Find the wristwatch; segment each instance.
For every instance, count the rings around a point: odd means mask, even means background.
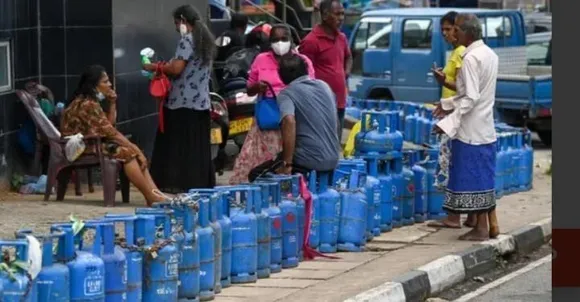
[[[293,164],[285,161],[284,162],[283,160],[284,166],[285,168],[293,166],[291,165]]]

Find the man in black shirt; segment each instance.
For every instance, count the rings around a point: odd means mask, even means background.
[[[225,61],[229,55],[230,55],[235,51],[241,49],[245,46],[245,32],[247,28],[248,22],[248,18],[245,14],[233,13],[231,16],[230,25],[230,29],[226,30],[222,35],[220,40],[220,45],[218,45],[218,53],[216,61]]]

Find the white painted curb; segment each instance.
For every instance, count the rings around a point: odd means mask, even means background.
[[[494,248],[497,253],[501,255],[505,255],[515,251],[515,241],[513,237],[514,236],[508,235],[500,234],[497,238],[482,242],[481,244],[486,245],[490,245]]]
[[[379,286],[359,294],[352,298],[346,300],[343,302],[406,302],[406,298],[402,284],[395,282],[388,282]]]
[[[461,281],[465,278],[465,269],[462,258],[461,256],[453,255],[449,255],[438,259],[418,268],[418,270],[426,272],[429,278],[430,287],[431,287],[430,293],[435,294],[439,293],[445,289]]]
[[[465,279],[466,273],[465,265],[461,256],[457,255],[447,255],[420,267],[416,270],[423,272],[428,275],[430,290],[430,295],[435,295],[448,288],[459,283]],[[405,292],[402,284],[397,282],[387,282],[379,286],[361,293],[351,298],[343,302],[406,302]],[[513,235],[509,235],[501,234],[495,239],[482,242],[480,244],[486,246],[491,246],[498,255],[505,255],[516,251],[516,241]],[[530,226],[542,228],[543,242],[547,242],[551,238],[552,232],[552,218],[547,218],[540,221],[527,225],[523,230],[525,232],[529,230],[538,230],[535,228],[530,228]],[[535,231],[530,234],[536,234]],[[542,241],[538,239],[536,242]]]

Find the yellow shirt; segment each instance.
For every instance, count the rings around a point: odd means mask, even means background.
[[[459,46],[454,49],[452,53],[443,70],[446,76],[446,81],[452,82],[456,82],[457,71],[462,65],[462,55],[466,49],[465,46]],[[442,99],[448,98],[456,95],[456,92],[443,86],[442,91]]]

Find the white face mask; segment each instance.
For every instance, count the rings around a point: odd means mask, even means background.
[[[97,92],[96,97],[97,97],[99,101],[101,101],[105,100],[105,95],[101,92]]]
[[[187,31],[187,26],[183,23],[182,22],[179,26],[179,31],[181,35],[181,36],[185,36],[188,32]]]
[[[291,42],[289,41],[278,41],[280,42],[272,43],[271,46],[274,53],[280,56],[282,56],[286,54],[290,51],[291,46]]]

